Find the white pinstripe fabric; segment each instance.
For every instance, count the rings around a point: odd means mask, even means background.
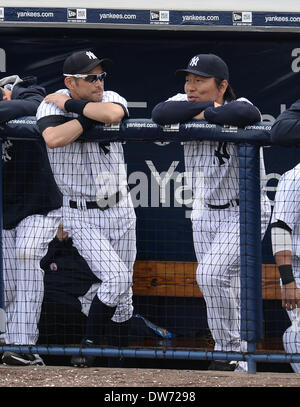
[[[40,315],[44,289],[43,278],[43,271],[40,267],[40,261],[47,252],[49,242],[55,237],[60,220],[60,212],[57,210],[49,213],[47,216],[37,215],[30,216],[19,223],[16,229],[2,231],[3,243],[3,272],[5,292],[5,303],[7,319],[7,324],[5,338],[6,344],[17,344],[30,345],[35,344],[38,338],[38,323]]]
[[[102,282],[97,291],[98,297],[105,305],[117,307],[112,319],[116,322],[123,322],[129,319],[133,314],[132,297],[132,283],[133,265],[136,255],[135,223],[136,219],[131,198],[127,191],[127,179],[122,143],[109,143],[109,153],[105,154],[97,142],[80,143],[74,142],[65,147],[48,150],[49,160],[57,183],[64,196],[63,211],[63,222],[64,230],[68,231],[74,245],[80,254],[87,262],[91,270]],[[116,193],[118,191],[122,191],[124,198],[115,206],[103,211],[99,209],[86,209],[85,201],[95,201],[99,198]],[[51,115],[63,115],[76,118],[76,114],[67,114],[59,109],[56,105],[42,102],[37,113],[37,119]],[[104,91],[102,102],[113,102],[120,103],[127,110],[127,101],[115,92]],[[81,209],[72,209],[69,205],[69,200],[75,200]],[[69,94],[67,89],[58,92]]]
[[[230,351],[246,351],[246,344],[240,340],[240,280],[239,276],[240,236],[239,208],[234,201],[239,198],[239,167],[237,146],[232,143],[224,143],[212,141],[203,141],[199,142],[184,142],[185,170],[189,176],[193,192],[193,207],[191,216],[195,251],[198,263],[196,278],[205,299],[208,319],[208,324],[215,342],[215,350]],[[265,233],[270,217],[270,204],[264,189],[266,178],[262,150],[261,151],[261,193],[262,237]],[[187,101],[187,94],[178,94],[167,101]],[[208,205],[218,206],[227,204],[232,201],[232,205],[227,209],[219,210],[209,209]],[[203,186],[199,180],[202,172],[204,180]],[[250,102],[244,97],[236,100]]]
[[[122,239],[118,240],[111,240],[111,244],[113,248],[127,267],[129,275],[129,279],[132,280],[133,268],[134,263],[136,255],[136,243],[135,222],[134,218],[131,227],[124,235]],[[122,321],[126,315],[130,316],[132,312],[128,313],[128,310],[132,310],[132,288],[129,286],[128,293],[122,296],[112,319],[115,322],[122,322]],[[96,284],[98,283],[92,285],[88,291],[81,297],[79,297],[82,307],[82,312],[87,316],[92,301],[94,297],[97,293],[99,289],[100,284]]]
[[[300,313],[298,308],[298,312],[291,311],[287,311],[288,316],[291,322],[291,324],[286,330],[283,335],[282,341],[284,348],[287,353],[295,354],[300,353]],[[299,256],[292,256],[292,260],[293,272],[298,289],[300,289],[300,260]],[[291,367],[295,373],[300,373],[300,363],[291,363]]]
[[[275,202],[272,215],[272,222],[281,221],[285,222],[292,230],[292,264],[294,277],[299,290],[300,288],[300,215],[299,211],[300,193],[300,163],[296,166],[282,175],[277,186],[275,198]],[[285,332],[283,335],[283,342],[284,348],[287,353],[300,353],[300,313],[295,313],[292,311],[286,311],[292,324]],[[291,366],[296,373],[300,373],[300,363],[292,363]]]
[[[292,230],[292,243],[293,247],[292,250],[295,255],[300,257],[300,215],[299,211],[300,193],[300,163],[297,166],[283,174],[281,177],[276,190],[275,203],[272,215],[272,223],[280,220],[286,223]]]

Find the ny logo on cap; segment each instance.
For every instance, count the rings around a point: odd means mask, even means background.
[[[197,66],[199,59],[199,57],[193,57],[191,61],[190,62],[190,66]]]
[[[97,59],[97,58],[94,54],[93,52],[89,51],[85,53],[87,54],[85,55],[87,55],[89,59]]]

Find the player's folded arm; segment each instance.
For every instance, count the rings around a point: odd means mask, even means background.
[[[300,99],[293,103],[290,108],[281,113],[277,118],[273,124],[270,135],[272,142],[279,143],[285,145],[300,145]]]
[[[129,116],[128,110],[121,103],[115,102],[94,102],[83,100],[76,100],[71,98],[66,101],[64,105],[64,111],[76,113],[79,115],[79,121],[83,126],[83,130],[87,130],[92,124],[101,123],[116,123],[120,122],[123,118]],[[81,116],[85,117],[87,120],[91,120],[93,122],[89,122],[83,119]]]
[[[116,105],[119,105],[122,109],[124,113],[124,118],[123,116],[122,120],[125,119],[129,118],[129,112],[127,108],[121,103],[113,101],[114,102],[110,102]]]
[[[289,146],[293,145],[298,146],[300,145],[300,112],[298,117],[291,117],[291,116],[284,118],[275,121],[272,127],[270,135],[272,142],[281,144]]]
[[[129,116],[126,110],[122,104],[113,102],[91,102],[86,105],[83,112],[84,116],[88,118],[97,122],[109,124],[112,123],[119,123],[125,116]]]
[[[213,101],[198,102],[178,101],[166,101],[160,103],[155,106],[152,112],[152,120],[156,123],[160,125],[166,125],[175,123],[179,123],[192,120],[194,116],[195,116],[210,106],[215,106]]]
[[[244,127],[261,121],[261,115],[259,111],[255,106],[248,102],[244,101],[235,100],[217,107],[209,107],[205,109],[204,114],[205,119],[211,123],[222,125],[230,125],[242,128]]]
[[[19,89],[15,89],[19,87],[18,86],[17,84],[13,89],[12,98],[12,100],[21,100],[32,101],[36,103],[38,103],[37,108],[39,105],[43,100],[46,94],[45,90],[43,87],[39,86],[31,86],[27,88],[22,89],[21,92]]]
[[[17,118],[22,117],[31,116],[35,116],[38,107],[40,103],[40,99],[34,100],[19,100],[2,100],[0,103],[0,123],[4,123]]]
[[[69,121],[71,119],[60,115],[50,115],[41,118],[38,120],[37,121],[37,125],[41,133],[43,133],[46,128],[51,127],[55,127],[65,123]]]
[[[37,125],[48,147],[51,148],[62,147],[69,144],[77,139],[82,133],[85,129],[84,130],[83,126],[89,127],[93,124],[88,123],[88,125],[85,124],[88,122],[93,122],[83,116],[79,116],[78,118],[70,118],[60,115],[50,115],[41,118],[37,121]]]

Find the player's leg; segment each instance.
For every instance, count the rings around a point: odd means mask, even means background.
[[[43,297],[43,272],[40,266],[40,261],[47,251],[49,242],[53,239],[57,231],[60,220],[58,211],[54,211],[47,216],[37,215],[31,216],[23,220],[17,227],[16,248],[17,279],[16,286],[16,311],[12,319],[11,328],[7,335],[10,343],[26,345],[30,345],[35,344],[38,338],[38,325]],[[24,354],[23,362],[18,358],[15,364],[43,364],[42,360],[36,355],[28,355],[27,361]],[[9,363],[11,358],[8,359],[5,363]]]
[[[204,255],[197,269],[197,281],[205,299],[207,310],[208,323],[215,342],[215,350],[240,351],[240,336],[236,329],[232,329],[234,324],[237,328],[239,321],[239,303],[237,300],[239,287],[235,287],[232,283],[238,270],[239,246],[239,225],[237,217],[229,217],[223,210],[222,218],[216,213],[214,228],[218,230],[209,248]],[[201,230],[196,231],[194,227],[194,238],[200,240]],[[197,224],[201,229],[201,223]],[[212,218],[209,222],[213,222]]]
[[[132,301],[132,289],[131,285],[133,279],[133,267],[135,262],[136,256],[136,234],[135,221],[130,223],[127,230],[121,234],[119,239],[111,240],[111,245],[117,254],[126,266],[128,274],[128,279],[131,283],[130,283],[128,291],[121,296],[114,315],[112,320],[116,322],[123,322],[130,319],[132,315],[133,310]]]
[[[86,336],[84,340],[84,347],[89,343],[99,343],[104,334],[103,329],[111,323],[111,319],[122,296],[127,293],[132,283],[132,279],[129,274],[125,264],[115,251],[106,237],[100,232],[100,228],[95,226],[95,224],[82,221],[82,219],[73,217],[73,219],[69,219],[69,227],[72,226],[71,232],[74,245],[80,254],[86,261],[92,271],[101,281],[97,294],[93,300],[89,311]],[[83,360],[81,364],[75,364],[79,366],[86,366],[85,362],[93,363],[92,357],[90,361]],[[68,225],[65,229],[68,230]]]
[[[204,269],[205,257],[207,253],[211,252],[211,248],[216,234],[217,229],[219,225],[219,218],[217,222],[212,222],[211,215],[210,211],[205,210],[200,220],[194,220],[192,224],[193,226],[193,237],[195,252],[197,259],[198,265],[196,275],[199,276]],[[209,366],[209,370],[234,370],[236,366],[236,362],[233,363],[229,362],[225,362],[216,360],[212,360]],[[213,336],[215,341],[216,347],[217,348],[218,337],[215,337],[214,325],[213,322],[214,316],[211,315],[211,311],[210,307],[207,307],[207,315],[208,325]],[[204,299],[209,305],[210,303],[209,298],[206,298],[206,291],[205,294]],[[197,279],[198,285],[203,283]]]
[[[55,235],[60,221],[60,217],[56,214],[52,216],[33,215],[23,220],[17,227],[16,242],[16,268],[17,272],[16,285],[16,298],[14,314],[6,336],[10,344],[30,345],[35,344],[38,338],[38,325],[43,297],[43,272],[40,266],[40,261],[47,251],[48,245]],[[38,354],[25,354],[17,353],[6,351],[3,355],[2,359],[4,364],[15,365],[43,365],[44,363]]]
[[[107,334],[107,342],[109,346],[124,347],[129,347],[129,325],[133,312],[133,306],[132,295],[133,297],[132,287],[130,286],[127,291],[121,296],[112,319],[112,322],[109,327],[110,329]],[[129,281],[133,281],[133,268],[136,257],[136,234],[135,221],[128,224],[128,229],[124,234],[123,231],[119,239],[111,241],[111,245],[119,256],[124,262],[127,267]],[[123,360],[122,358],[108,358],[108,366],[122,366]]]
[[[271,207],[269,199],[264,195],[261,200],[261,239],[263,239],[269,224],[271,212]],[[241,283],[240,274],[240,268],[238,265],[238,269],[236,273],[235,272],[231,273],[235,281],[232,280],[232,286],[236,288],[235,292],[237,296],[237,301],[239,304],[239,308],[241,311],[240,296],[240,287]],[[240,328],[241,319],[241,315],[239,315],[239,318],[233,320],[233,324],[231,328],[232,332],[236,332],[240,335],[241,326]],[[239,361],[234,371],[241,372],[248,372],[248,363],[245,361]],[[241,341],[241,352],[247,352],[247,341]],[[239,250],[240,253],[240,247]]]
[[[72,231],[73,242],[79,253],[86,261],[92,271],[102,282],[98,291],[98,297],[104,304],[110,307],[116,307],[119,301],[120,296],[126,292],[133,281],[128,278],[128,271],[126,265],[117,254],[106,237],[104,237],[100,230],[92,227],[88,228],[85,224],[84,229],[77,229]]]
[[[197,269],[197,281],[206,301],[208,320],[208,324],[215,341],[215,350],[245,352],[247,349],[247,343],[240,338],[240,324],[241,320],[240,307],[240,266],[239,262],[240,254],[240,236],[239,211],[235,210],[230,210],[226,211],[211,211],[210,216],[206,214],[206,221],[204,223],[195,223],[194,228],[194,240],[203,240],[208,239],[207,232],[209,228],[218,230],[214,237],[210,246],[203,244],[205,254],[201,256],[199,265]],[[265,211],[263,211],[262,222],[262,238],[266,230],[269,218]],[[247,363],[241,362],[240,367],[244,363],[242,370],[247,370]],[[196,253],[198,247],[195,245]]]
[[[296,310],[286,311],[290,319],[291,324],[284,333],[282,338],[285,351],[292,354],[300,353],[300,309],[294,309]],[[297,285],[297,287],[300,287],[300,258],[293,255],[293,271]],[[295,373],[300,373],[300,363],[291,363],[291,367]]]
[[[6,318],[6,332],[11,330],[10,329],[13,314],[15,313],[16,299],[16,283],[17,279],[16,256],[16,232],[15,228],[10,230],[2,230],[2,247],[3,269],[4,295],[4,299]],[[6,333],[0,336],[4,342],[8,344],[9,343],[8,338],[5,339]]]

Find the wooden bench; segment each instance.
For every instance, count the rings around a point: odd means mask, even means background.
[[[135,295],[146,296],[162,296],[185,297],[203,297],[196,281],[196,273],[197,263],[189,262],[145,261],[136,261],[134,268],[134,280],[133,291]],[[264,300],[280,300],[281,296],[279,280],[279,273],[277,267],[273,264],[262,264],[262,291]]]
[[[136,261],[134,269],[134,282],[133,291],[135,295],[144,296],[193,297],[197,297],[201,298],[202,294],[196,282],[196,272],[197,264],[192,262],[144,261]],[[262,264],[262,295],[264,300],[281,300],[281,295],[278,268],[273,264]],[[199,337],[201,338],[175,338],[172,342],[173,346],[178,346],[184,348],[202,348],[213,349],[213,343],[207,343],[207,338]],[[257,343],[257,350],[265,352],[284,352],[281,336],[277,337],[266,337]]]

